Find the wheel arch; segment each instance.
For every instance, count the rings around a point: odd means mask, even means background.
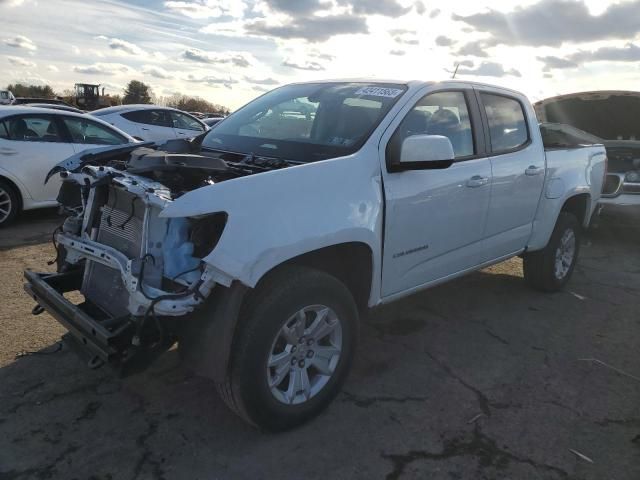
[[[591,194],[583,189],[575,189],[558,198],[543,198],[540,203],[538,212],[534,221],[532,234],[527,244],[526,251],[535,251],[543,249],[548,243],[557,222],[559,215],[563,212],[567,212],[575,215],[578,221],[584,228],[588,227],[593,207]]]
[[[350,291],[360,310],[366,309],[370,297],[373,284],[373,271],[374,267],[373,252],[368,244],[358,241],[341,243],[316,249],[293,257],[275,266],[265,273],[256,284],[256,289],[270,275],[283,267],[295,265],[316,269],[332,275],[342,282]]]
[[[188,320],[188,326],[180,335],[181,355],[189,367],[198,374],[211,379],[219,383],[223,382],[227,374],[233,343],[235,339],[241,310],[251,294],[266,280],[281,269],[291,266],[302,266],[316,269],[332,275],[345,284],[353,296],[359,309],[366,309],[373,284],[374,259],[371,247],[364,242],[346,242],[313,250],[288,259],[275,266],[261,276],[253,289],[236,280],[229,287],[217,286],[207,302],[208,306],[196,313],[193,318]]]
[[[591,204],[591,195],[588,193],[578,193],[567,198],[561,207],[560,212],[567,212],[573,214],[581,225],[584,227],[588,226],[590,218]]]

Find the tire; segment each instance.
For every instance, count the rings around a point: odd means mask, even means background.
[[[5,227],[13,221],[17,215],[20,209],[20,198],[14,187],[4,180],[0,179],[0,228]]]
[[[527,284],[535,289],[546,292],[556,292],[561,290],[569,280],[577,262],[580,247],[581,227],[575,216],[567,212],[561,212],[559,216],[548,244],[543,250],[526,253],[523,258],[524,277]],[[564,259],[560,257],[564,254]]]
[[[348,374],[356,346],[358,334],[358,311],[354,300],[347,287],[334,277],[323,272],[303,267],[282,267],[264,280],[251,295],[241,313],[232,348],[229,369],[225,383],[217,384],[218,392],[228,406],[245,421],[265,431],[284,431],[297,426],[313,418],[325,409],[338,393]],[[301,333],[304,338],[302,343],[295,344]],[[296,331],[295,327],[305,324],[306,329]],[[316,366],[323,368],[323,374]],[[268,367],[270,361],[274,366]]]

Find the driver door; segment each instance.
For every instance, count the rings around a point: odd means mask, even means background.
[[[382,297],[389,297],[413,290],[472,268],[479,264],[490,197],[491,183],[491,164],[485,153],[484,137],[476,98],[471,89],[436,91],[427,94],[405,110],[400,124],[386,132],[380,147],[386,168],[383,172],[386,206],[382,282]],[[455,161],[450,167],[443,169],[422,169],[392,168],[398,159],[402,141],[409,136],[417,134],[440,135],[448,137],[454,149]]]

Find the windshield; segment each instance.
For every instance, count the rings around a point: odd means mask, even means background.
[[[231,152],[251,154],[305,162],[309,162],[351,154],[361,147],[392,106],[406,90],[405,85],[350,82],[330,83],[294,84],[276,89],[256,99],[226,119],[209,132],[203,141],[203,147]]]

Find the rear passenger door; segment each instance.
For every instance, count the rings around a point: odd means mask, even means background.
[[[56,201],[61,179],[55,175],[45,186],[44,181],[49,170],[58,163],[75,154],[73,147],[53,115],[43,114],[24,114],[6,118],[1,122],[5,125],[0,128],[0,166],[8,171],[21,181],[34,201],[39,202]]]
[[[532,128],[536,128],[537,122],[532,113],[525,108],[525,100],[506,94],[502,91],[481,88],[476,90],[487,130],[487,143],[490,148],[490,157],[493,179],[489,212],[487,220],[485,245],[483,249],[483,261],[489,261],[518,252],[524,248],[532,232],[534,218],[543,188],[546,169],[544,151],[541,142],[532,142]]]
[[[484,152],[484,136],[478,107],[473,89],[460,89],[429,92],[400,114],[399,126],[396,120],[382,138],[381,146],[384,150],[386,171],[382,171],[386,205],[383,260],[382,297],[389,297],[409,291],[474,267],[479,263],[491,186],[491,170],[489,161]],[[402,143],[407,137],[421,134],[448,136],[452,144],[456,160],[450,167],[443,169],[411,169],[401,166],[397,161]]]
[[[122,116],[128,120],[135,123],[139,131],[139,136],[142,140],[162,143],[167,140],[176,138],[176,134],[173,128],[171,119],[167,110],[159,109],[145,109],[123,113]]]

